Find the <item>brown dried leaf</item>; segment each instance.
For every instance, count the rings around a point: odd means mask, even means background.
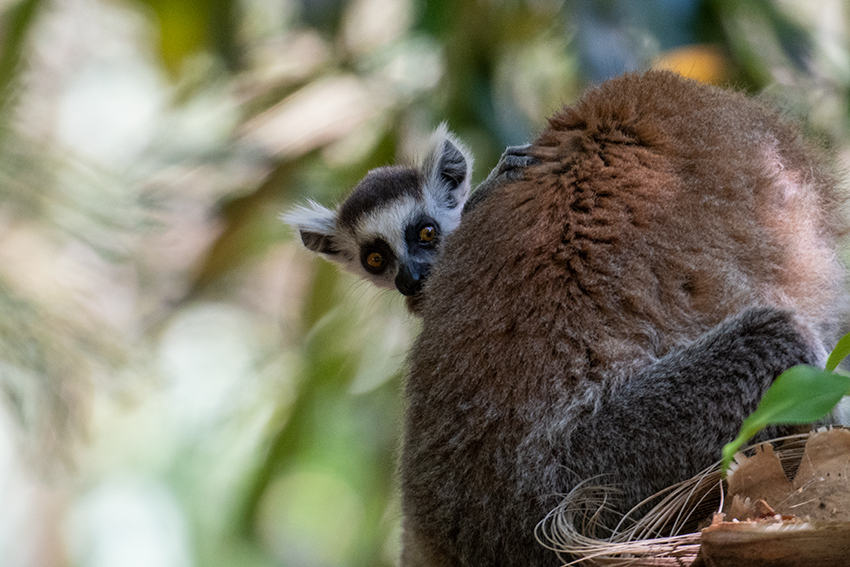
[[[736,459],[740,466],[729,477],[728,504],[725,510],[728,519],[746,520],[763,517],[753,504],[760,498],[779,514],[814,520],[850,521],[850,430],[840,429],[831,429],[813,433],[807,441],[800,465],[792,483],[785,475],[779,460],[770,444],[761,445],[751,458],[739,455]]]
[[[742,454],[735,456],[738,467],[728,478],[729,485],[727,497],[730,504],[725,511],[728,519],[744,520],[759,517],[759,513],[752,504],[761,499],[775,509],[777,504],[786,500],[794,491],[794,487],[785,474],[772,446],[767,443],[760,446],[752,457],[747,457]]]
[[[802,517],[807,516],[814,520],[850,521],[850,431],[843,429],[833,429],[818,432],[812,435],[806,445],[801,463],[793,482],[795,490],[785,502],[777,503],[776,508],[780,513]]]

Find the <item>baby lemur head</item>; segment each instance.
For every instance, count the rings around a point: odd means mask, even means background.
[[[431,136],[425,157],[418,167],[396,166],[380,167],[369,172],[342,203],[333,210],[313,202],[296,208],[282,216],[283,220],[299,231],[302,242],[310,250],[381,287],[396,288],[403,294],[411,298],[417,295],[427,277],[443,238],[458,226],[464,204],[469,194],[473,160],[469,150],[442,124]]]

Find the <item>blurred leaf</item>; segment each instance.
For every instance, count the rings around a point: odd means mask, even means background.
[[[70,458],[73,442],[83,434],[86,408],[85,399],[91,388],[91,375],[96,369],[112,371],[125,361],[124,354],[115,343],[113,337],[94,325],[84,315],[59,314],[57,310],[17,293],[6,281],[0,279],[0,391],[9,403],[4,405],[12,412],[25,433],[28,449],[33,455],[44,456],[61,461]]]
[[[22,0],[7,10],[4,15],[0,43],[0,110],[4,109],[9,98],[11,85],[18,72],[25,49],[29,31],[37,16],[44,0]]]
[[[843,396],[850,393],[850,377],[803,365],[799,365],[791,368],[781,374],[767,391],[755,411],[743,423],[738,437],[723,447],[722,470],[726,471],[734,456],[746,442],[767,425],[776,424],[804,424],[816,421],[830,412]]]
[[[249,194],[237,197],[221,205],[221,215],[225,224],[225,229],[212,245],[196,270],[192,287],[185,297],[193,298],[202,293],[213,283],[264,253],[270,245],[282,238],[285,232],[285,226],[278,218],[282,205],[281,199],[293,169],[292,163],[283,163],[271,172],[259,188]]]
[[[181,64],[185,58],[207,48],[209,44],[209,24],[210,18],[208,2],[196,2],[184,0],[138,0],[152,7],[156,15],[160,36],[159,52],[163,62],[167,70],[175,76],[179,73]]]
[[[810,64],[814,41],[813,34],[787,16],[776,3],[769,0],[710,0],[709,4],[713,6],[716,14],[725,32],[725,41],[731,53],[744,73],[747,87],[751,92],[759,91],[776,80],[774,74],[781,71],[783,67],[805,72]]]
[[[212,7],[210,24],[210,32],[213,50],[223,60],[230,71],[234,72],[239,70],[243,67],[242,53],[237,42],[240,16],[238,0],[210,0]]]
[[[278,422],[277,430],[269,439],[267,452],[253,475],[244,503],[241,527],[244,534],[253,537],[256,516],[261,499],[272,481],[286,463],[293,463],[295,455],[309,449],[309,442],[315,429],[314,420],[322,405],[336,398],[343,392],[350,378],[350,365],[346,365],[348,356],[344,349],[340,349],[339,336],[346,336],[346,329],[349,319],[340,315],[340,309],[335,309],[319,320],[306,339],[305,354],[309,362],[306,375],[302,377],[294,405],[290,408],[281,408],[284,413],[274,420]],[[320,289],[313,287],[313,295]]]
[[[240,59],[236,43],[237,31],[237,0],[136,0],[150,7],[156,15],[160,34],[159,52],[165,67],[172,76],[178,76],[184,59],[203,51],[211,51],[220,57],[232,71],[239,67]]]
[[[346,0],[298,0],[301,18],[305,24],[321,31],[329,36],[333,36],[339,34],[339,28],[345,8],[348,3]]]

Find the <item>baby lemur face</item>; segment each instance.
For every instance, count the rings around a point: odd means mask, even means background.
[[[425,158],[418,167],[390,166],[373,169],[360,181],[348,198],[334,210],[312,202],[306,207],[298,207],[283,216],[283,220],[298,230],[302,241],[307,248],[384,288],[395,288],[406,296],[416,296],[426,279],[442,240],[458,226],[465,201],[469,195],[473,156],[442,124],[431,137]]]

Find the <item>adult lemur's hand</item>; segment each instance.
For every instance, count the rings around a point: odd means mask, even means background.
[[[464,207],[463,214],[468,212],[487,197],[492,190],[504,183],[521,179],[526,167],[540,163],[540,161],[529,153],[532,144],[506,147],[498,163],[483,182],[474,190]]]

